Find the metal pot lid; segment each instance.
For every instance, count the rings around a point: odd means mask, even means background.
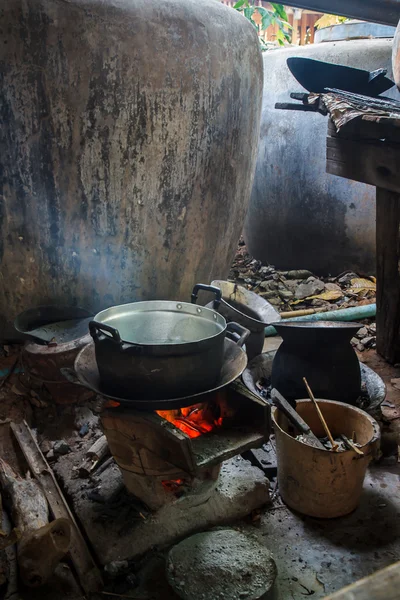
[[[223,316],[212,309],[184,302],[156,300],[132,303],[111,307],[98,313],[94,318],[95,323],[108,325],[118,331],[121,342],[152,346],[183,345],[214,338],[221,334],[226,328],[226,322]]]
[[[76,375],[81,385],[105,397],[136,409],[147,410],[166,410],[180,408],[207,401],[207,396],[228,385],[241,376],[247,365],[247,356],[244,350],[231,340],[225,338],[224,343],[224,351],[223,364],[217,385],[213,388],[209,390],[189,396],[179,398],[162,400],[151,400],[140,398],[123,398],[116,396],[112,396],[104,392],[102,386],[95,356],[95,348],[94,343],[90,343],[82,349],[76,358],[74,366]]]

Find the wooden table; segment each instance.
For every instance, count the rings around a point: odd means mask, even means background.
[[[329,120],[326,169],[328,173],[376,186],[376,242],[377,264],[376,272],[377,282],[377,350],[390,364],[400,363],[400,119],[388,120],[377,122],[356,118],[342,127],[338,134],[331,119]]]
[[[400,562],[398,562],[369,576],[325,598],[324,600],[397,600],[400,596]]]

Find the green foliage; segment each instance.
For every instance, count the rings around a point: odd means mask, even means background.
[[[258,29],[265,30],[271,25],[278,24],[279,28],[277,32],[277,40],[280,45],[284,45],[285,41],[290,43],[291,37],[289,31],[287,31],[293,27],[289,24],[287,15],[283,5],[271,2],[272,10],[262,7],[254,5],[255,0],[238,0],[233,8],[243,13],[246,18]],[[260,38],[261,48],[263,52],[271,47]],[[260,26],[256,23],[260,20],[255,21],[253,15],[258,14],[261,19]]]

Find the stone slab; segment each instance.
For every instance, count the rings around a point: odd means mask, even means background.
[[[216,488],[207,502],[197,505],[193,505],[193,498],[185,496],[163,507],[155,513],[150,513],[143,509],[134,497],[129,495],[123,486],[121,473],[114,463],[97,478],[86,480],[74,478],[84,452],[80,452],[60,457],[55,468],[58,477],[62,479],[64,488],[76,514],[101,564],[106,564],[112,561],[136,558],[155,548],[163,548],[190,534],[216,525],[230,523],[246,516],[254,510],[269,502],[269,482],[262,471],[239,456],[223,463]]]

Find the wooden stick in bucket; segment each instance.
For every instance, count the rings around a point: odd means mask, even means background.
[[[316,401],[312,391],[305,377],[303,377],[303,380],[307,389],[308,394],[316,409],[321,422],[327,435],[332,446],[332,451],[336,452],[338,449],[338,444],[334,440],[326,422],[318,405]]]

